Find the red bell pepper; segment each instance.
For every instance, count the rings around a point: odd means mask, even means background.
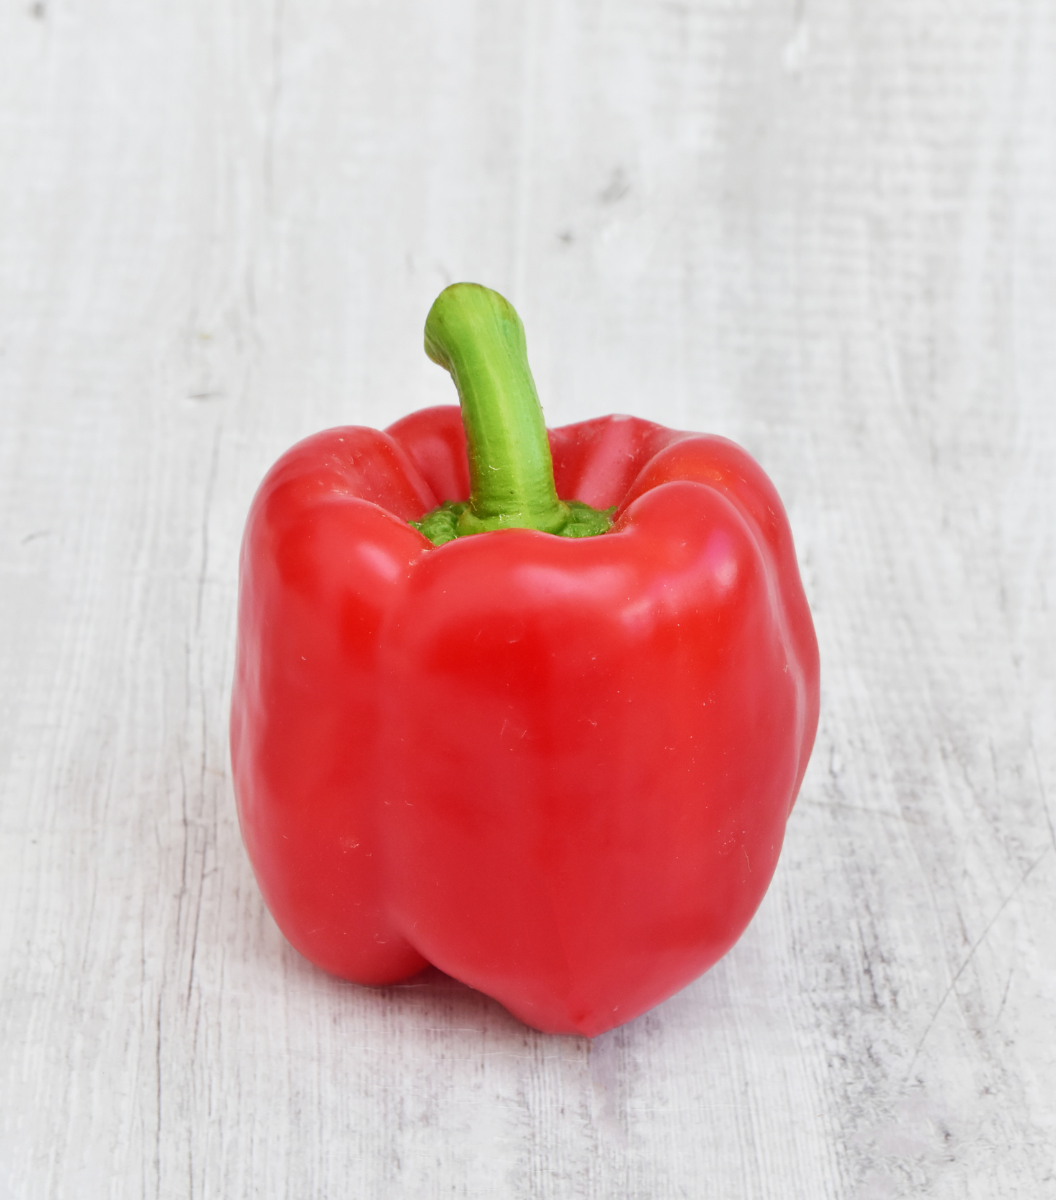
[[[766,892],[814,740],[819,704],[819,655],[786,518],[774,486],[747,453],[723,438],[673,431],[637,418],[609,416],[545,432],[516,314],[500,296],[475,285],[455,285],[439,297],[426,324],[427,351],[456,378],[462,405],[417,411],[382,432],[356,426],[328,430],[297,444],[270,470],[251,505],[241,557],[238,645],[230,731],[235,787],[243,837],[266,903],[289,941],[312,962],[341,977],[376,986],[403,980],[430,963],[498,1000],[523,1021],[543,1031],[596,1035],[647,1010],[707,970],[739,938]]]

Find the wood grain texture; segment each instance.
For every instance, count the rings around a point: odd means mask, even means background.
[[[29,0],[0,10],[0,1098],[0,1197],[811,1197],[1056,1197],[1056,471],[1056,9],[1045,0],[695,0],[193,1]],[[761,461],[786,499],[822,646],[823,712],[818,742],[771,892],[745,938],[715,970],[650,1014],[591,1043],[526,1031],[497,1005],[437,974],[379,992],[325,978],[287,948],[263,907],[236,830],[226,739],[240,526],[261,473],[295,439],[333,423],[385,424],[416,407],[452,399],[449,380],[421,354],[421,327],[431,299],[455,278],[477,279],[507,293],[523,315],[539,391],[553,425],[616,409],[736,438]]]

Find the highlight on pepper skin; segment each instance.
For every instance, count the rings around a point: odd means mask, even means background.
[[[383,431],[350,426],[318,433],[290,449],[267,474],[250,507],[242,549],[231,746],[240,829],[265,901],[288,940],[318,967],[363,984],[397,983],[431,964],[495,998],[526,1023],[544,1031],[593,1036],[645,1012],[707,970],[740,937],[765,894],[814,741],[819,699],[819,653],[784,510],[770,480],[746,452],[723,438],[670,430],[641,419],[609,415],[547,431],[528,364],[523,326],[507,300],[478,284],[457,284],[441,293],[426,321],[426,351],[452,374],[461,404],[415,411]]]

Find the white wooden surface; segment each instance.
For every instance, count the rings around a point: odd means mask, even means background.
[[[0,17],[0,1197],[834,1198],[1056,1196],[1056,38],[1056,7],[1047,0],[273,0],[13,0]],[[618,409],[734,437],[756,454],[786,498],[823,652],[823,711],[819,738],[774,884],[752,928],[723,964],[652,1013],[591,1043],[529,1032],[493,1003],[438,975],[377,993],[324,978],[287,947],[263,908],[236,830],[226,743],[238,542],[250,495],[267,465],[296,438],[333,423],[385,424],[413,408],[453,398],[447,377],[423,357],[420,330],[433,295],[458,277],[490,283],[518,304],[551,424]]]

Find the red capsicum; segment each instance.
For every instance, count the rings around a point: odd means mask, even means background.
[[[767,890],[813,743],[819,704],[819,653],[784,510],[772,483],[747,453],[723,438],[673,431],[645,420],[611,415],[547,432],[527,362],[522,324],[503,297],[478,285],[458,284],[440,294],[426,321],[426,349],[454,378],[462,405],[416,411],[385,430],[335,428],[299,442],[272,467],[251,504],[242,551],[231,745],[240,826],[265,901],[288,940],[318,967],[361,984],[390,985],[432,965],[497,999],[524,1022],[543,1031],[596,1035],[654,1006],[709,968],[739,938]]]

